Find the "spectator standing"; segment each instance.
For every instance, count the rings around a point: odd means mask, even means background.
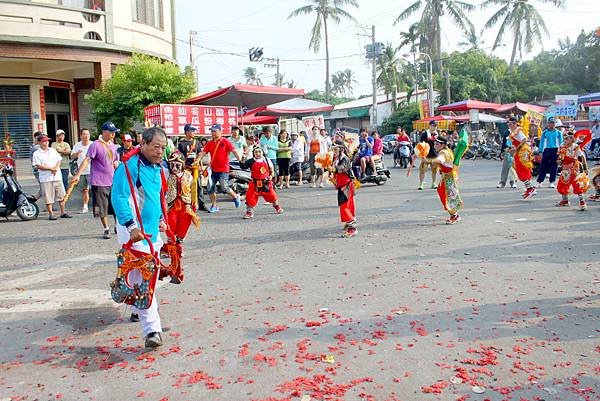
[[[32,142],[32,146],[30,148],[30,160],[32,167],[32,171],[38,185],[38,193],[34,196],[37,201],[42,195],[42,191],[41,184],[39,180],[39,171],[37,167],[33,165],[33,154],[40,148],[39,143],[39,139],[44,134],[40,131],[38,131],[33,134]]]
[[[76,143],[73,147],[71,154],[71,159],[76,159],[78,170],[85,159],[88,149],[91,144],[90,139],[90,133],[88,129],[84,128],[80,132],[81,141]],[[90,166],[88,165],[85,170],[81,174],[77,186],[82,192],[82,199],[83,203],[81,213],[83,214],[88,213],[89,193],[90,186],[89,181]]]
[[[112,185],[114,174],[114,169],[119,165],[116,146],[112,143],[111,138],[119,131],[112,122],[108,121],[102,125],[102,132],[99,138],[90,145],[85,158],[73,179],[79,180],[81,176],[88,166],[90,166],[89,181],[92,192],[92,197],[93,213],[94,217],[99,218],[103,227],[103,239],[110,239],[110,230],[108,222],[108,215],[114,215],[110,200]]]
[[[321,179],[320,180],[322,184],[322,180],[323,170],[316,167],[316,158],[320,151],[321,142],[318,127],[314,126],[312,129],[312,134],[310,138],[308,149],[308,157],[310,166],[311,178],[311,187],[315,188],[317,179]]]
[[[265,156],[272,162],[273,166],[276,166],[277,162],[277,158],[278,142],[277,138],[273,136],[272,128],[269,126],[264,126],[262,131],[262,135],[259,141],[259,145],[263,148]],[[278,171],[274,171],[276,176],[279,174]]]
[[[237,151],[239,155],[243,155],[246,147],[246,141],[244,137],[240,133],[240,128],[234,125],[231,129],[231,135],[229,139],[232,144]],[[232,153],[229,154],[230,161],[235,160],[235,155]]]
[[[542,155],[539,172],[537,180],[537,187],[540,187],[549,172],[550,187],[555,189],[555,183],[558,165],[557,164],[558,150],[563,143],[563,137],[562,132],[555,128],[555,121],[553,118],[549,118],[547,127],[543,132],[539,144],[539,151]]]
[[[303,172],[302,165],[306,160],[306,143],[299,138],[299,134],[296,132],[291,132],[291,151],[290,168],[290,172],[298,171],[298,180],[297,185],[303,185]]]
[[[241,157],[230,141],[226,138],[222,137],[222,128],[220,124],[216,124],[211,127],[212,140],[207,142],[196,158],[201,159],[207,154],[210,154],[211,181],[208,190],[212,205],[208,212],[213,213],[219,212],[216,199],[216,185],[218,181],[221,193],[228,194],[232,199],[237,209],[241,204],[240,196],[231,189],[228,185],[228,181],[230,168],[229,159],[229,153],[233,152],[237,160],[241,162]]]
[[[40,183],[45,200],[46,208],[49,214],[49,220],[58,220],[53,211],[53,204],[57,201],[59,204],[61,218],[71,218],[71,216],[65,212],[65,204],[64,200],[65,194],[65,190],[60,172],[60,168],[62,161],[61,155],[53,148],[49,148],[49,138],[44,135],[38,139],[39,149],[34,152],[33,156],[32,165],[38,169]]]
[[[596,145],[600,146],[600,124],[599,120],[595,120],[594,123],[591,128],[592,136],[592,140],[590,144],[590,154],[593,155]],[[600,161],[599,160],[596,164],[600,163]]]
[[[122,161],[124,155],[126,154],[133,149],[134,149],[133,144],[133,139],[130,134],[125,134],[123,138],[123,145],[117,149],[118,159],[120,161]]]
[[[56,132],[56,141],[50,146],[59,153],[62,159],[60,167],[62,178],[63,187],[67,188],[69,184],[68,178],[69,176],[69,163],[71,151],[71,147],[68,143],[64,141],[65,137],[65,131],[59,128]]]
[[[283,182],[285,178],[285,187],[290,189],[290,163],[292,150],[290,141],[286,130],[281,130],[278,137],[277,163],[279,172],[278,179],[278,185],[279,189],[283,189]]]

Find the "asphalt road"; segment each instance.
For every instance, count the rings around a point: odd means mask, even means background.
[[[191,230],[185,245],[186,279],[182,285],[162,284],[158,290],[161,318],[170,329],[164,336],[165,347],[146,353],[138,324],[128,322],[129,308],[112,303],[107,285],[115,275],[115,240],[100,240],[101,226],[89,214],[52,222],[43,213],[36,222],[21,222],[15,217],[0,224],[0,400],[322,400],[547,400],[600,400],[600,285],[599,231],[600,203],[591,203],[587,212],[552,207],[558,196],[554,189],[542,188],[532,201],[522,201],[519,190],[495,188],[500,168],[499,161],[464,161],[460,184],[465,203],[461,223],[448,227],[435,190],[417,191],[417,171],[407,178],[404,170],[395,170],[386,186],[363,186],[357,193],[359,235],[350,239],[342,239],[334,189],[294,188],[280,192],[284,215],[275,215],[269,206],[259,206],[252,221],[241,220],[242,211],[223,199],[219,215],[201,214],[201,230]],[[75,211],[80,208],[76,200],[69,206]]]

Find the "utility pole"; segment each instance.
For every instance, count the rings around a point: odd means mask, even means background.
[[[449,69],[447,68],[445,68],[445,73],[446,93],[446,103],[449,104],[451,103],[450,97],[451,99],[450,82],[450,76]]]
[[[377,56],[376,53],[372,59],[372,108],[373,108],[371,116],[371,126],[376,129],[377,125],[377,91],[376,72],[376,68]],[[375,38],[375,25],[372,25],[372,32],[371,37],[372,41],[371,42],[374,53],[375,53],[376,43]]]
[[[194,39],[197,35],[197,31],[191,30],[189,32],[189,58],[190,56],[189,64],[192,71],[193,76],[195,77],[195,81],[196,89],[198,88],[198,74],[197,70],[195,66],[195,61],[193,47],[194,49]]]
[[[265,58],[264,60],[269,62],[271,63],[264,63],[264,66],[268,68],[276,68],[275,83],[277,87],[281,86],[282,82],[282,78],[280,75],[280,61],[279,57],[275,58]]]

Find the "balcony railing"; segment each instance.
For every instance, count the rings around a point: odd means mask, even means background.
[[[36,37],[63,40],[106,42],[106,26],[105,13],[101,9],[103,2],[88,0],[54,0],[53,4],[47,2],[43,3],[15,1],[5,1],[0,12],[0,35],[6,35],[28,37]]]

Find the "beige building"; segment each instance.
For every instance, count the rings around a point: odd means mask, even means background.
[[[174,62],[176,44],[175,33],[174,0],[0,0],[0,144],[7,131],[15,143],[15,148],[19,157],[27,157],[33,131],[44,131],[53,139],[58,128],[67,131],[67,140],[72,144],[77,141],[79,129],[92,126],[89,107],[86,103],[84,97],[111,75],[115,66],[126,62],[132,53],[143,53]]]

